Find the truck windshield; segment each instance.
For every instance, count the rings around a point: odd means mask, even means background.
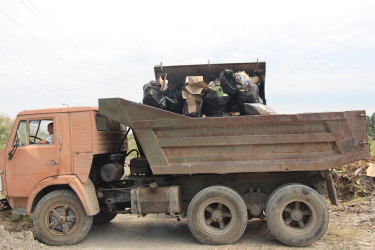
[[[16,147],[25,146],[27,145],[27,121],[23,120],[19,122],[18,128],[12,145],[13,147],[18,146]]]

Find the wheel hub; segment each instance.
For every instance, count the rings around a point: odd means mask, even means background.
[[[294,209],[291,214],[291,218],[295,221],[300,221],[302,219],[303,215],[301,211],[302,210],[296,209]]]
[[[76,210],[72,207],[68,206],[67,204],[61,205],[62,204],[58,204],[50,208],[49,214],[46,214],[45,221],[47,227],[51,233],[58,235],[64,235],[69,234],[74,231],[77,225],[77,221],[78,219]]]
[[[65,222],[65,220],[64,216],[60,216],[58,219],[59,222],[61,223]]]
[[[223,215],[221,211],[219,210],[215,210],[212,214],[212,219],[216,222],[218,222],[222,220],[223,219]]]

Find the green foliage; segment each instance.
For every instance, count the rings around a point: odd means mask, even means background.
[[[367,116],[368,131],[368,135],[374,138],[375,138],[375,113],[373,113],[372,116]]]
[[[0,149],[4,149],[8,140],[10,133],[14,123],[14,120],[10,118],[7,114],[0,113]]]
[[[32,222],[33,221],[33,217],[31,216],[27,216],[12,214],[11,217],[11,221],[29,222]]]
[[[369,139],[370,149],[373,155],[375,155],[375,139],[374,138],[369,136],[368,139]]]
[[[128,138],[127,136],[128,142],[128,152],[133,149],[138,149],[134,138],[134,134],[133,133],[129,133]],[[136,152],[132,152],[129,156],[132,158],[136,158],[137,157],[137,153]]]

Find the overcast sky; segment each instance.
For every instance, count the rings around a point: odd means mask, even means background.
[[[8,113],[13,119],[20,110],[68,106],[97,106],[97,99],[105,97],[120,97],[138,102],[142,102],[143,84],[154,79],[153,66],[161,62],[166,65],[203,64],[208,62],[215,63],[253,62],[257,60],[266,61],[266,96],[268,105],[280,113],[320,112],[327,111],[366,110],[369,115],[375,112],[375,1],[265,1],[175,1],[71,0],[0,0],[0,113]]]

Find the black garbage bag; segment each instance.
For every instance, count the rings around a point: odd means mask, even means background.
[[[187,104],[187,100],[184,100],[185,102],[183,107],[182,114],[189,117],[197,118],[201,117],[201,108],[202,106],[198,104],[197,107],[198,105],[196,112],[190,112],[189,114]]]
[[[225,70],[221,72],[219,76],[220,80],[220,85],[225,93],[232,95],[236,94],[239,90],[244,88],[244,86],[242,82],[237,78],[236,79],[235,75],[231,69],[223,69]]]
[[[161,90],[161,84],[155,81],[149,81],[151,82],[147,83],[143,86],[143,104],[165,110],[167,109],[166,100],[165,96],[164,95],[164,91]]]
[[[172,89],[167,88],[165,95],[165,99],[167,108],[167,112],[168,111],[176,113],[180,114],[184,113],[182,112],[185,101],[182,96],[181,89],[182,88],[176,87]]]
[[[245,88],[237,92],[235,96],[234,97],[235,101],[237,104],[241,115],[245,115],[244,103],[262,103],[262,101],[260,97],[259,96],[259,90],[257,86],[257,85],[250,83],[245,86]]]
[[[230,101],[231,97],[228,95],[220,95],[218,91],[214,89],[208,88],[206,93],[203,97],[202,113],[203,113],[207,116],[219,117],[223,116],[227,116],[226,109],[227,106]]]

